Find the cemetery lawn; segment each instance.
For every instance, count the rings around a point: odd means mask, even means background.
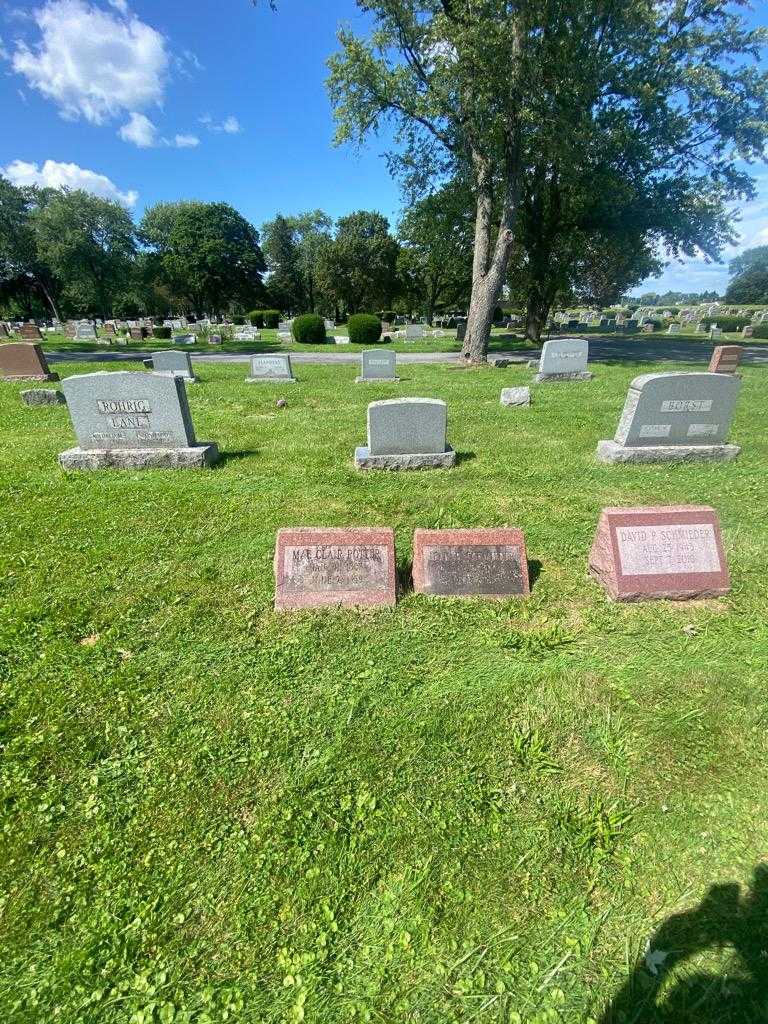
[[[598,439],[612,437],[630,380],[653,364],[593,364],[594,382],[538,386],[530,410],[499,407],[500,387],[528,384],[533,371],[405,365],[401,385],[354,385],[356,366],[298,366],[298,385],[245,385],[243,366],[203,365],[189,395],[198,438],[218,440],[226,459],[215,471],[61,473],[56,455],[74,443],[66,407],[23,407],[18,384],[0,384],[0,485],[4,494],[0,548],[0,1019],[6,1024],[283,1024],[587,1023],[752,1024],[767,1019],[768,637],[768,407],[764,369],[748,367],[731,437],[744,451],[734,464],[611,467],[593,461]],[[529,601],[436,599],[405,592],[394,610],[277,614],[272,610],[274,533],[285,525],[394,526],[402,580],[406,580],[413,528],[508,525],[524,528],[534,584]],[[586,572],[589,547],[603,505],[712,504],[720,513],[734,587],[729,596],[695,603],[611,604]],[[352,467],[353,448],[365,440],[365,408],[372,399],[407,395],[447,399],[450,441],[462,457],[453,471],[359,475]],[[55,367],[63,376],[97,368],[80,363]]]

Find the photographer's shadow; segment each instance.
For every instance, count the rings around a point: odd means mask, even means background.
[[[768,865],[761,864],[755,870],[751,889],[744,894],[738,884],[713,885],[697,908],[670,917],[654,933],[649,946],[652,967],[658,971],[655,977],[644,957],[636,964],[630,977],[606,1010],[599,1024],[768,1024]],[[731,973],[723,975],[693,968],[687,974],[677,970],[675,979],[667,981],[670,971],[703,951],[721,949],[727,946],[734,950],[740,961]]]

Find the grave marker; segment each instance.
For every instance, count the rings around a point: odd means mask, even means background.
[[[454,467],[457,453],[446,443],[447,417],[447,404],[440,400],[421,398],[403,398],[373,402],[368,405],[368,445],[355,450],[355,464],[358,469],[381,469],[392,470]]]
[[[296,378],[292,375],[291,358],[289,354],[276,354],[272,355],[252,355],[250,359],[250,375],[245,382],[267,382],[290,383],[296,382]]]
[[[740,345],[722,345],[715,348],[713,352],[709,366],[709,373],[730,374],[735,374],[739,367],[742,354],[744,350]]]
[[[726,443],[741,383],[738,377],[722,374],[693,372],[648,374],[637,377],[631,383],[614,440],[603,440],[598,443],[597,457],[600,462],[650,462],[692,460],[731,460],[739,454],[740,447]]]
[[[563,338],[545,341],[539,363],[539,371],[533,379],[537,382],[560,381],[584,381],[593,379],[593,374],[587,371],[589,348],[587,339],[571,338]]]
[[[124,468],[129,469],[160,468],[201,468],[211,465],[218,460],[218,449],[215,443],[200,443],[196,441],[183,378],[168,374],[120,371],[92,373],[66,378],[62,385],[79,446],[62,453],[58,458],[64,469]]]
[[[724,595],[730,590],[730,579],[723,547],[718,515],[713,508],[702,506],[656,506],[658,507],[603,508],[589,558],[590,572],[615,601],[632,601],[663,598],[680,600]]]
[[[396,357],[394,351],[383,349],[364,350],[361,354],[361,374],[356,379],[356,383],[375,382],[398,382],[399,378],[396,373]]]
[[[190,353],[173,350],[164,350],[153,353],[149,359],[144,361],[144,364],[156,372],[171,373],[189,382],[194,382],[196,378],[192,367]]]
[[[275,609],[286,610],[328,606],[361,607],[394,606],[396,602],[396,573],[394,531],[389,528],[309,528],[282,529],[278,532],[274,562],[275,584]]]
[[[7,381],[22,380],[49,381],[59,381],[58,374],[50,372],[47,361],[40,344],[25,342],[15,342],[0,345],[0,379]]]
[[[440,530],[418,529],[414,532],[413,549],[413,569],[414,591],[421,593],[444,596],[476,596],[498,598],[513,596],[527,596],[530,592],[525,543],[522,530],[507,528],[485,529],[450,529]]]
[[[42,340],[42,334],[38,326],[33,323],[30,322],[22,324],[19,333],[22,339],[26,341],[37,341]]]

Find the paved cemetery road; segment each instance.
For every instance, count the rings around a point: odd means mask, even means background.
[[[641,339],[614,339],[602,337],[589,337],[590,360],[598,362],[651,363],[663,361],[686,362],[696,365],[708,364],[714,345],[669,338],[652,341]],[[109,363],[140,360],[149,356],[149,352],[134,353],[111,350],[107,352],[56,352],[46,353],[49,362],[98,362]],[[340,364],[359,364],[360,353],[356,351],[290,352],[292,363]],[[397,352],[398,364],[416,364],[459,363],[459,353],[449,352],[408,353]],[[193,360],[208,363],[248,363],[249,355],[240,353],[208,353],[198,355],[191,351]],[[743,362],[768,366],[768,344],[745,346]],[[540,355],[540,349],[523,351],[492,351],[489,358],[508,358],[514,362],[523,363]]]

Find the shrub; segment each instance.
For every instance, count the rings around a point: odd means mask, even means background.
[[[397,314],[394,310],[384,310],[381,316],[381,319],[386,322],[391,323],[393,322]]]
[[[357,344],[373,344],[380,339],[382,332],[382,324],[378,317],[371,314],[356,314],[349,317],[348,322],[348,333],[351,342]]]
[[[309,344],[325,343],[326,336],[324,319],[320,316],[316,314],[305,314],[294,319],[292,326],[292,332],[294,340],[298,343]]]
[[[264,310],[254,310],[248,313],[247,318],[252,326],[261,329],[264,327]]]
[[[276,329],[278,326],[281,318],[281,314],[279,310],[270,309],[266,309],[260,312],[263,314],[264,322],[264,327],[271,329]]]
[[[245,317],[241,315],[233,315],[232,321],[235,326],[241,326],[245,325]]]
[[[755,324],[754,327],[753,337],[757,339],[768,340],[768,323]]]
[[[155,339],[164,340],[169,340],[172,336],[172,330],[170,327],[154,326],[152,330],[152,334]]]
[[[714,325],[720,327],[724,333],[740,331],[744,327],[752,324],[751,317],[721,316],[714,315],[705,317],[699,322],[705,323],[707,329]]]

